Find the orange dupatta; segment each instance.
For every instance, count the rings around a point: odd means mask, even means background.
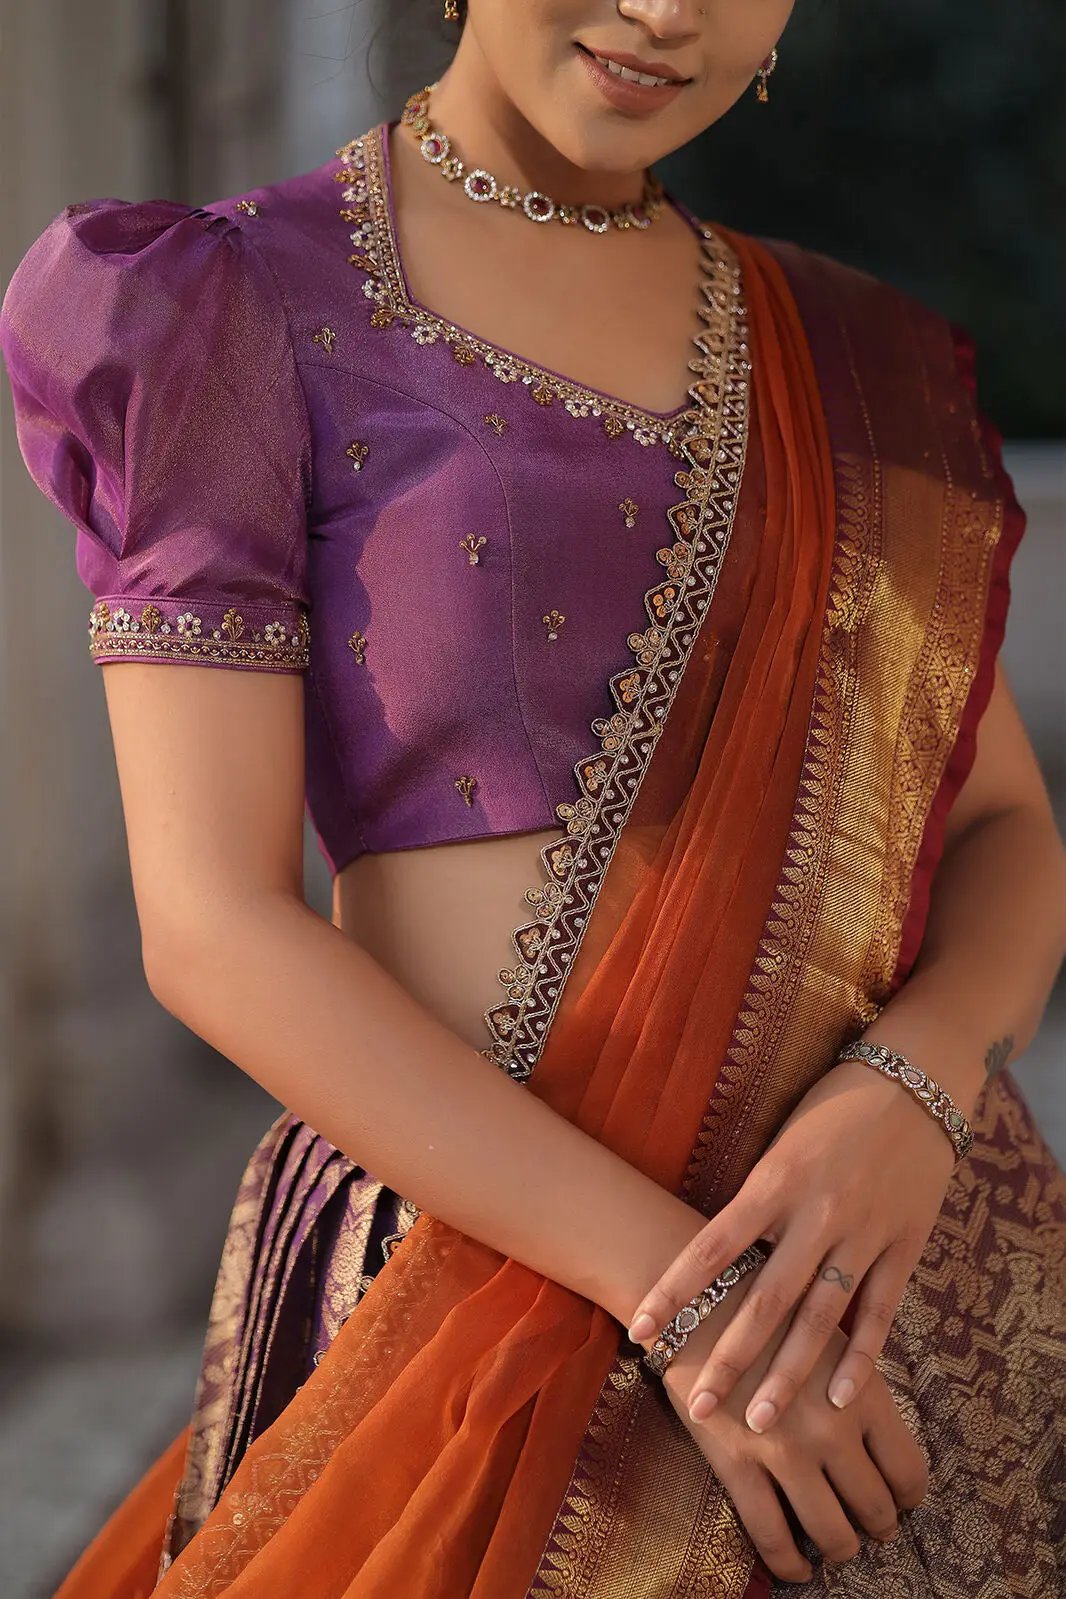
[[[832,462],[817,383],[797,307],[773,255],[749,237],[717,229],[718,279],[707,310],[707,366],[698,389],[706,424],[677,480],[689,497],[669,514],[677,537],[666,575],[646,596],[650,628],[630,638],[637,663],[611,682],[619,714],[602,723],[602,753],[583,764],[581,804],[571,808],[566,836],[544,853],[550,882],[532,899],[538,918],[515,937],[533,972],[512,974],[512,998],[496,1012],[494,1057],[517,1073],[534,1067],[528,1088],[670,1190],[681,1188],[734,1027],[777,882],[804,756],[833,553],[835,516]],[[283,1595],[521,1599],[533,1582],[602,1387],[618,1355],[623,1332],[602,1309],[425,1215],[420,1217],[285,1412],[248,1449],[213,1512],[153,1590],[162,1599]],[[169,1510],[179,1439],[82,1558],[56,1599],[134,1599]],[[739,618],[731,652],[716,633],[713,601],[720,574]],[[750,1548],[734,1539],[729,1592],[744,1593],[753,1564]],[[555,931],[577,957],[563,970],[540,957]],[[751,419],[758,413],[759,474],[744,471]],[[746,532],[745,566],[726,561],[736,520]]]

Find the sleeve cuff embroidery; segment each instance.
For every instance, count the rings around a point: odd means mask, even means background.
[[[273,608],[262,606],[230,607],[219,603],[182,600],[144,602],[130,597],[99,598],[90,612],[88,627],[90,655],[98,661],[136,657],[167,661],[186,661],[289,671],[304,670],[309,666],[309,623],[305,609],[292,601]]]

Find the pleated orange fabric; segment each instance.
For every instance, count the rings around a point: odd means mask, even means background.
[[[832,557],[835,514],[832,462],[818,387],[799,314],[777,262],[756,240],[721,230],[740,260],[749,319],[753,394],[765,471],[763,530],[736,648],[724,659],[707,627],[690,657],[642,786],[620,833],[538,1066],[526,1088],[672,1191],[679,1190],[731,1034],[779,872],[803,758]],[[625,1333],[601,1308],[423,1214],[338,1334],[324,1360],[271,1427],[250,1445],[214,1511],[154,1589],[160,1599],[262,1599],[268,1595],[522,1599],[533,1579],[597,1396]],[[177,1477],[178,1439],[72,1572],[57,1599],[140,1599],[143,1560],[164,1534],[163,1482]]]

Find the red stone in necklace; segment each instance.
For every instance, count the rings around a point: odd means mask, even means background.
[[[482,168],[468,170],[452,148],[448,136],[430,122],[429,101],[436,82],[407,98],[401,116],[401,123],[411,127],[418,138],[421,154],[449,182],[462,181],[463,190],[470,199],[478,203],[495,202],[507,209],[520,211],[531,221],[541,223],[556,220],[566,225],[582,224],[593,233],[605,233],[613,226],[624,229],[649,227],[663,208],[663,187],[651,170],[646,173],[643,200],[614,209],[591,202],[576,206],[556,202],[541,191],[531,190],[523,194],[516,186],[499,183],[493,174]]]

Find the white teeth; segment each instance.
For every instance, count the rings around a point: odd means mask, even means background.
[[[615,62],[611,58],[595,55],[595,59],[608,69],[611,73],[628,81],[634,82],[647,86],[659,86],[675,81],[670,79],[637,72],[632,69],[622,66]]]

